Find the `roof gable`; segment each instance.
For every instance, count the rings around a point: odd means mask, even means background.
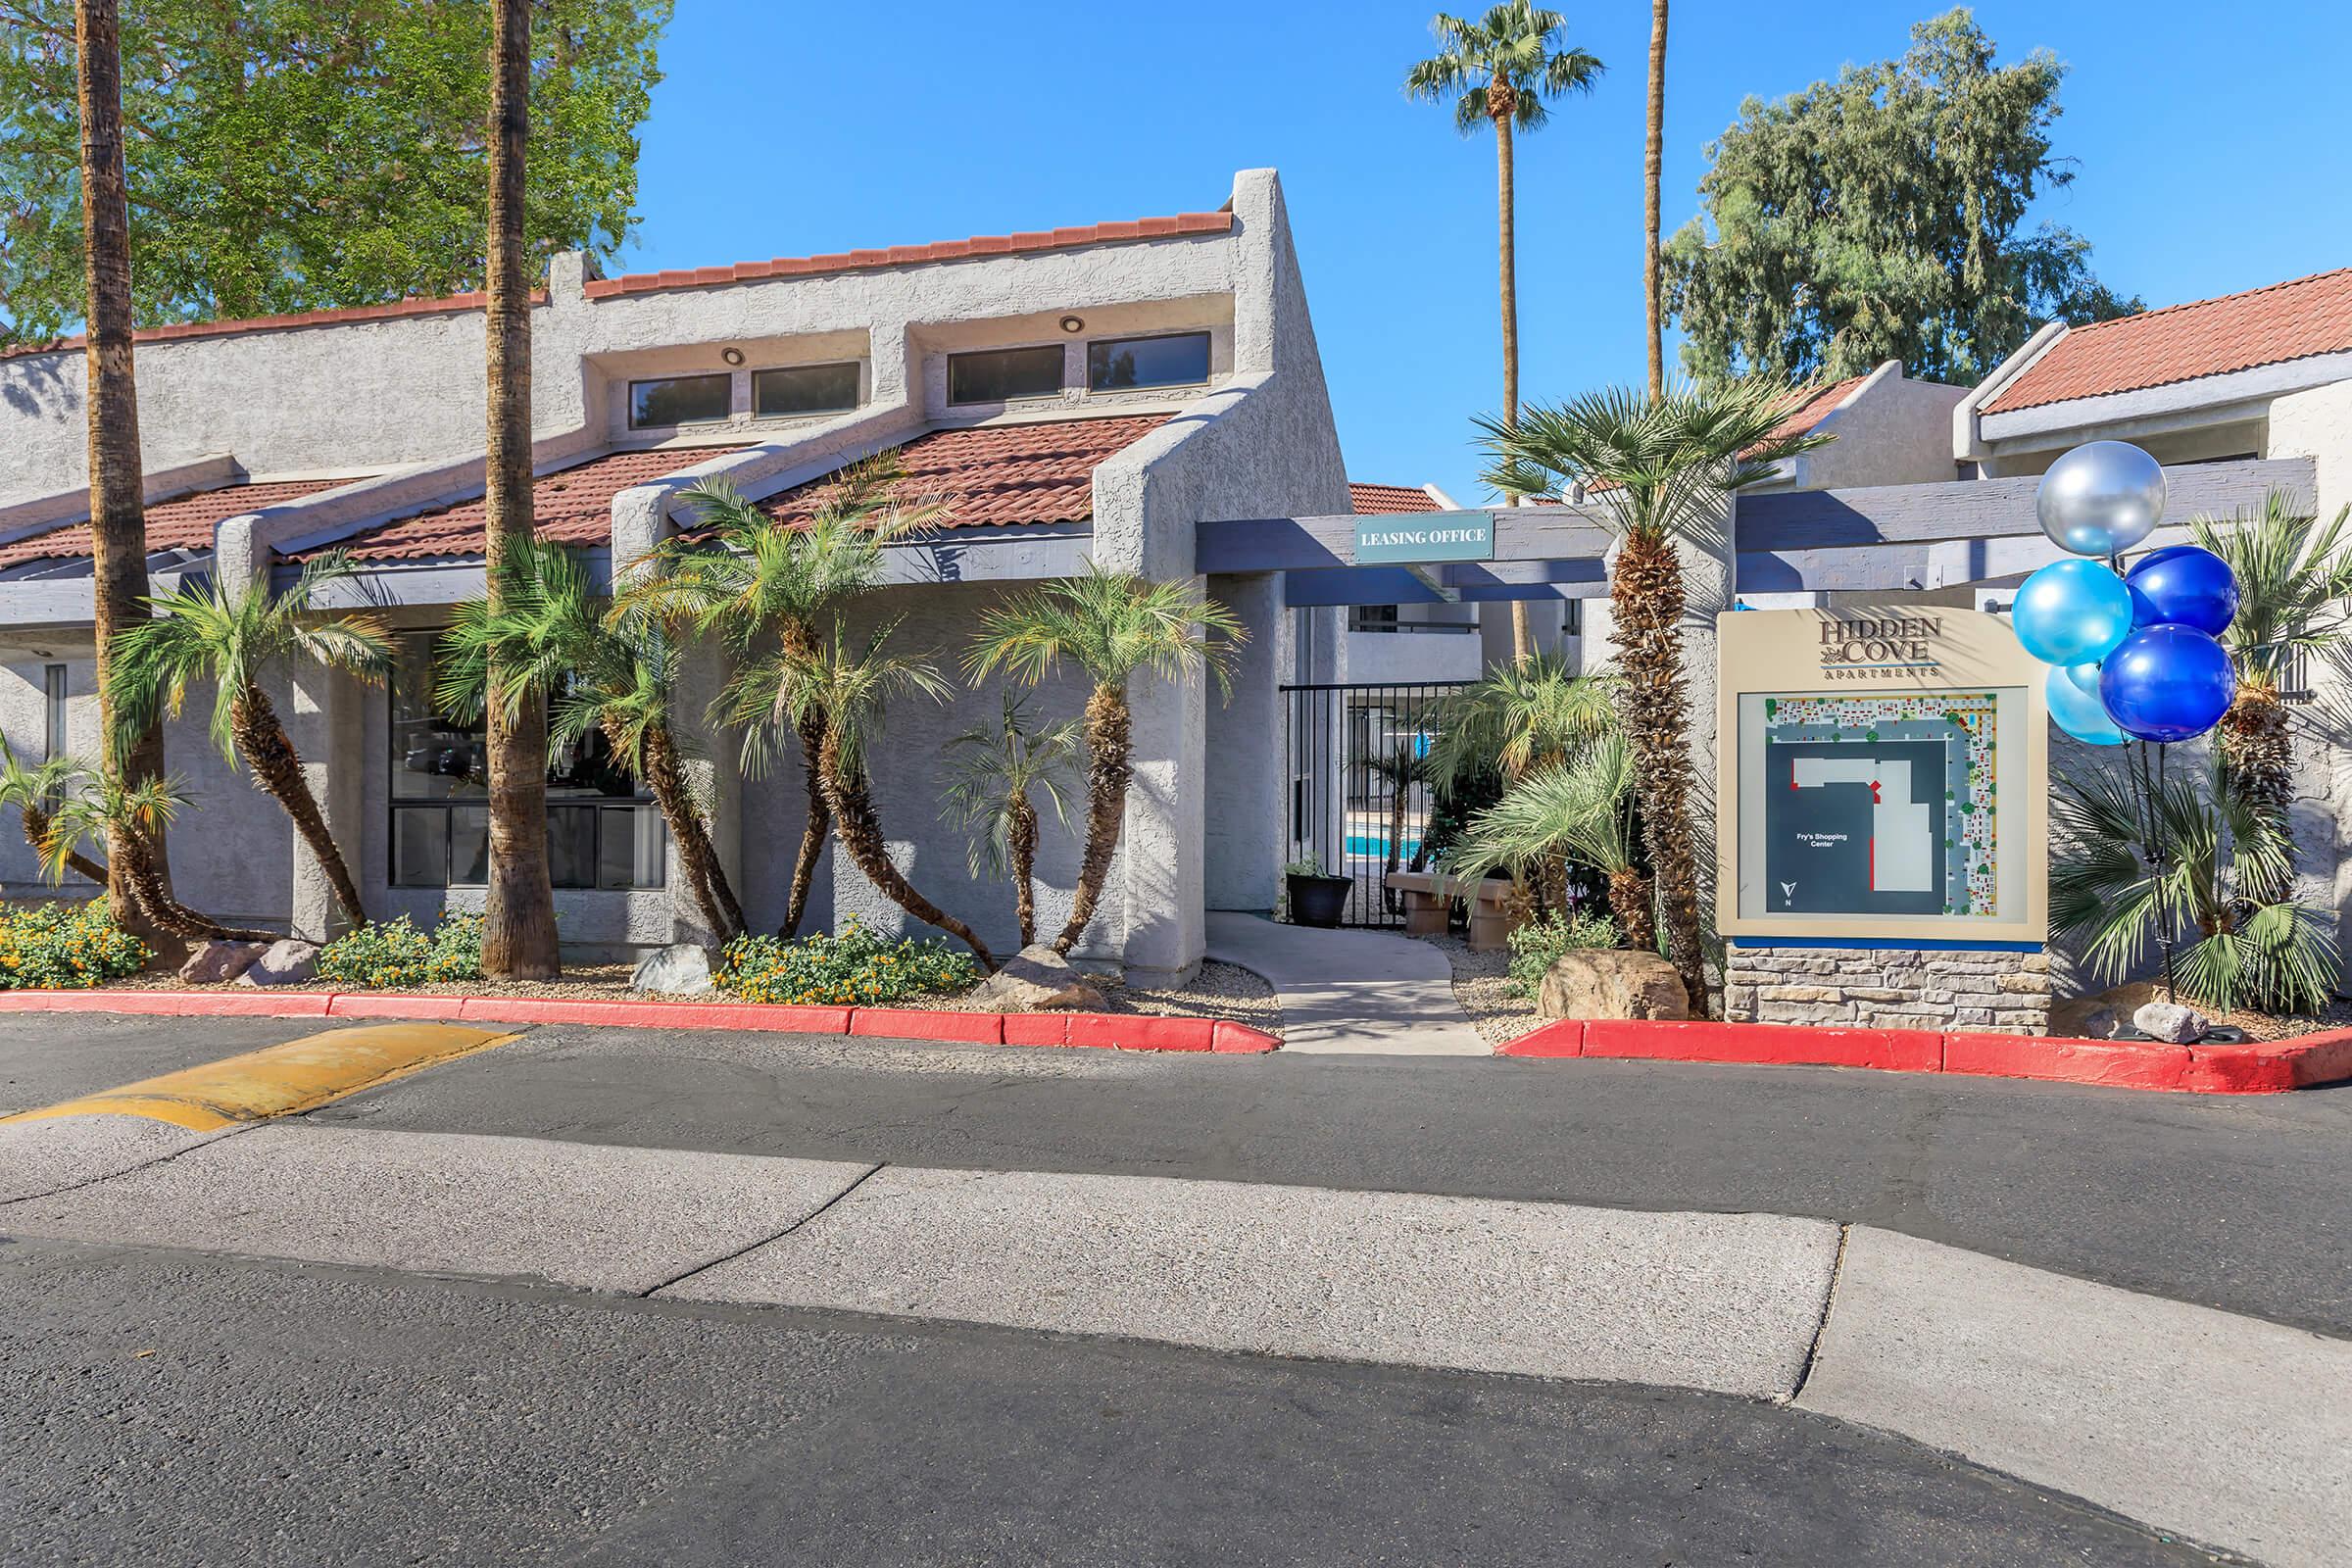
[[[351,476],[253,483],[245,481],[193,492],[145,506],[146,547],[150,555],[171,551],[210,551],[220,521],[351,483]],[[0,570],[39,561],[88,559],[93,553],[92,533],[87,521],[65,523],[0,547]]]
[[[1420,488],[1349,481],[1348,486],[1352,510],[1357,515],[1395,514],[1410,513],[1431,513],[1441,510],[1436,499]]]

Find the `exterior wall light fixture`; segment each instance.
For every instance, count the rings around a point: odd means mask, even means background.
[[[1081,332],[1085,329],[1085,320],[1076,315],[1065,315],[1060,318],[1059,325],[1064,332],[1074,334]]]
[[[745,354],[738,348],[730,346],[721,351],[721,360],[730,367],[741,367],[745,362]]]

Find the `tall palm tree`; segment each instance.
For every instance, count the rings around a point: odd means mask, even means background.
[[[951,687],[931,663],[921,658],[885,652],[896,621],[876,629],[861,650],[853,649],[838,619],[829,634],[807,651],[779,650],[748,666],[730,681],[724,703],[735,723],[796,726],[811,710],[821,710],[827,718],[817,770],[840,843],[869,881],[916,919],[949,932],[969,947],[985,967],[995,969],[995,957],[968,925],[923,897],[891,860],[871,793],[866,760],[890,701],[909,693],[944,700]]]
[[[1203,665],[1228,692],[1231,662],[1248,632],[1225,606],[1198,596],[1185,581],[1152,582],[1091,563],[1084,574],[1044,584],[985,612],[965,667],[974,682],[1000,670],[1034,688],[1068,662],[1077,665],[1094,683],[1083,716],[1088,758],[1089,814],[1081,868],[1070,916],[1053,947],[1065,956],[1078,941],[1096,908],[1120,838],[1126,798],[1132,776],[1129,680],[1141,670],[1175,680]]]
[[[673,698],[683,672],[684,657],[678,637],[641,605],[612,606],[593,592],[577,555],[563,547],[534,541],[511,550],[507,588],[495,609],[486,598],[462,603],[441,644],[436,698],[443,710],[467,719],[484,711],[492,664],[504,669],[503,702],[552,705],[551,739],[560,746],[578,747],[592,734],[603,735],[617,765],[649,789],[663,819],[705,927],[722,944],[745,931],[745,919],[684,770],[685,749],[675,731]]]
[[[116,663],[118,721],[143,731],[160,713],[177,717],[193,682],[206,681],[215,693],[209,733],[225,760],[246,765],[258,785],[281,806],[324,872],[351,922],[364,925],[368,918],[354,878],[303,772],[303,765],[262,682],[272,667],[296,662],[379,681],[391,661],[391,637],[380,618],[366,614],[320,617],[311,611],[317,590],[353,574],[347,560],[333,554],[311,561],[288,592],[276,596],[259,584],[233,593],[219,577],[150,601],[151,616],[122,633]]]
[[[1664,396],[1665,384],[1662,344],[1661,274],[1661,198],[1665,66],[1669,21],[1669,0],[1653,0],[1648,68],[1644,168],[1644,277],[1648,392],[1653,402]]]
[[[1589,92],[1605,68],[1595,55],[1564,41],[1565,20],[1556,12],[1535,7],[1530,0],[1505,0],[1475,22],[1441,13],[1430,22],[1441,52],[1411,67],[1404,83],[1406,94],[1415,100],[1451,104],[1456,129],[1467,137],[1484,122],[1492,125],[1496,143],[1500,316],[1503,358],[1503,419],[1515,423],[1518,407],[1518,334],[1515,275],[1515,132],[1533,132],[1549,121],[1545,98]],[[1534,650],[1526,601],[1513,600],[1514,660],[1524,662]]]
[[[141,601],[148,591],[141,455],[134,366],[129,220],[122,110],[119,0],[75,0],[75,38],[86,298],[85,364],[97,684],[102,710],[101,767],[118,781],[160,778],[165,765],[161,723],[125,735],[114,720],[113,669],[120,635],[143,617]],[[109,903],[118,922],[136,929],[143,905],[118,878],[109,884]],[[168,864],[160,835],[144,858],[168,886]],[[110,843],[109,863],[126,868],[143,858]]]
[[[1516,425],[1481,417],[1494,481],[1527,494],[1560,495],[1579,483],[1600,500],[1620,539],[1611,573],[1612,640],[1619,652],[1618,707],[1634,756],[1640,815],[1666,927],[1668,953],[1696,1005],[1708,995],[1698,895],[1697,841],[1688,799],[1694,780],[1689,743],[1689,703],[1682,664],[1687,597],[1678,543],[1719,551],[1723,498],[1767,476],[1781,459],[1826,444],[1827,435],[1782,432],[1782,420],[1801,403],[1805,389],[1754,377],[1704,386],[1672,386],[1656,401],[1632,388],[1604,388],[1554,407],[1532,408]]]
[[[2285,491],[2272,490],[2258,513],[2222,519],[2200,516],[2189,522],[2196,543],[2224,559],[2236,578],[2240,596],[2236,615],[2221,636],[2238,673],[2235,693],[2217,729],[2230,793],[2284,824],[2291,804],[2293,760],[2291,728],[2281,690],[2296,664],[2307,660],[2331,660],[2352,646],[2352,541],[2345,537],[2351,507],[2323,526]],[[2286,880],[2253,890],[2270,900],[2284,897]]]
[[[782,523],[722,480],[704,480],[684,497],[703,526],[693,537],[665,540],[647,557],[628,596],[669,621],[690,621],[700,630],[717,634],[737,658],[755,658],[773,649],[806,661],[818,650],[825,618],[849,599],[875,587],[884,573],[886,546],[930,531],[945,517],[944,503],[902,499],[896,455],[886,454],[856,466],[820,496],[811,517],[799,525]],[[806,817],[780,935],[794,936],[802,922],[831,818],[819,767],[828,722],[822,706],[810,706],[796,723],[807,799]],[[768,730],[759,725],[746,732],[747,760],[757,761]]]
[[[1639,869],[1634,853],[1632,752],[1623,735],[1612,729],[1576,751],[1564,763],[1543,769],[1510,785],[1496,804],[1474,815],[1447,864],[1452,874],[1475,878],[1495,867],[1520,871],[1561,857],[1594,867],[1605,875],[1610,908],[1629,947],[1655,950],[1650,884]]]
[[[1021,948],[1035,944],[1034,868],[1042,820],[1031,796],[1042,793],[1059,823],[1068,827],[1062,785],[1079,755],[1080,722],[1072,718],[1039,726],[1032,723],[1018,695],[1005,691],[1000,720],[964,731],[949,743],[943,815],[962,825],[968,833],[968,866],[974,878],[1010,879],[1015,889]]]
[[[531,0],[493,0],[487,247],[487,316],[486,580],[490,602],[497,607],[516,576],[509,561],[534,538],[529,272],[526,266],[525,182],[530,59]],[[507,672],[493,666],[486,731],[489,851],[481,970],[490,979],[548,980],[561,972],[549,858],[547,806],[548,715],[543,704],[504,700]]]

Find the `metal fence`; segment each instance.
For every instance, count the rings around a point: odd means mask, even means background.
[[[1391,866],[1409,866],[1429,817],[1430,787],[1410,779],[1409,761],[1426,756],[1436,736],[1439,704],[1471,681],[1412,683],[1289,685],[1282,688],[1286,707],[1286,775],[1290,782],[1289,860],[1310,861],[1325,874],[1348,878],[1352,884],[1343,920],[1351,926],[1402,926],[1401,900],[1386,891],[1382,879]]]

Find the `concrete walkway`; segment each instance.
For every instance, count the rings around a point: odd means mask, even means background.
[[[1451,990],[1451,966],[1445,955],[1427,943],[1384,932],[1361,930],[1324,930],[1269,921],[1252,915],[1211,911],[1207,916],[1206,957],[1250,969],[1275,986],[1283,1012],[1286,1052],[1468,1055],[1491,1055],[1493,1049],[1461,1009]]]

